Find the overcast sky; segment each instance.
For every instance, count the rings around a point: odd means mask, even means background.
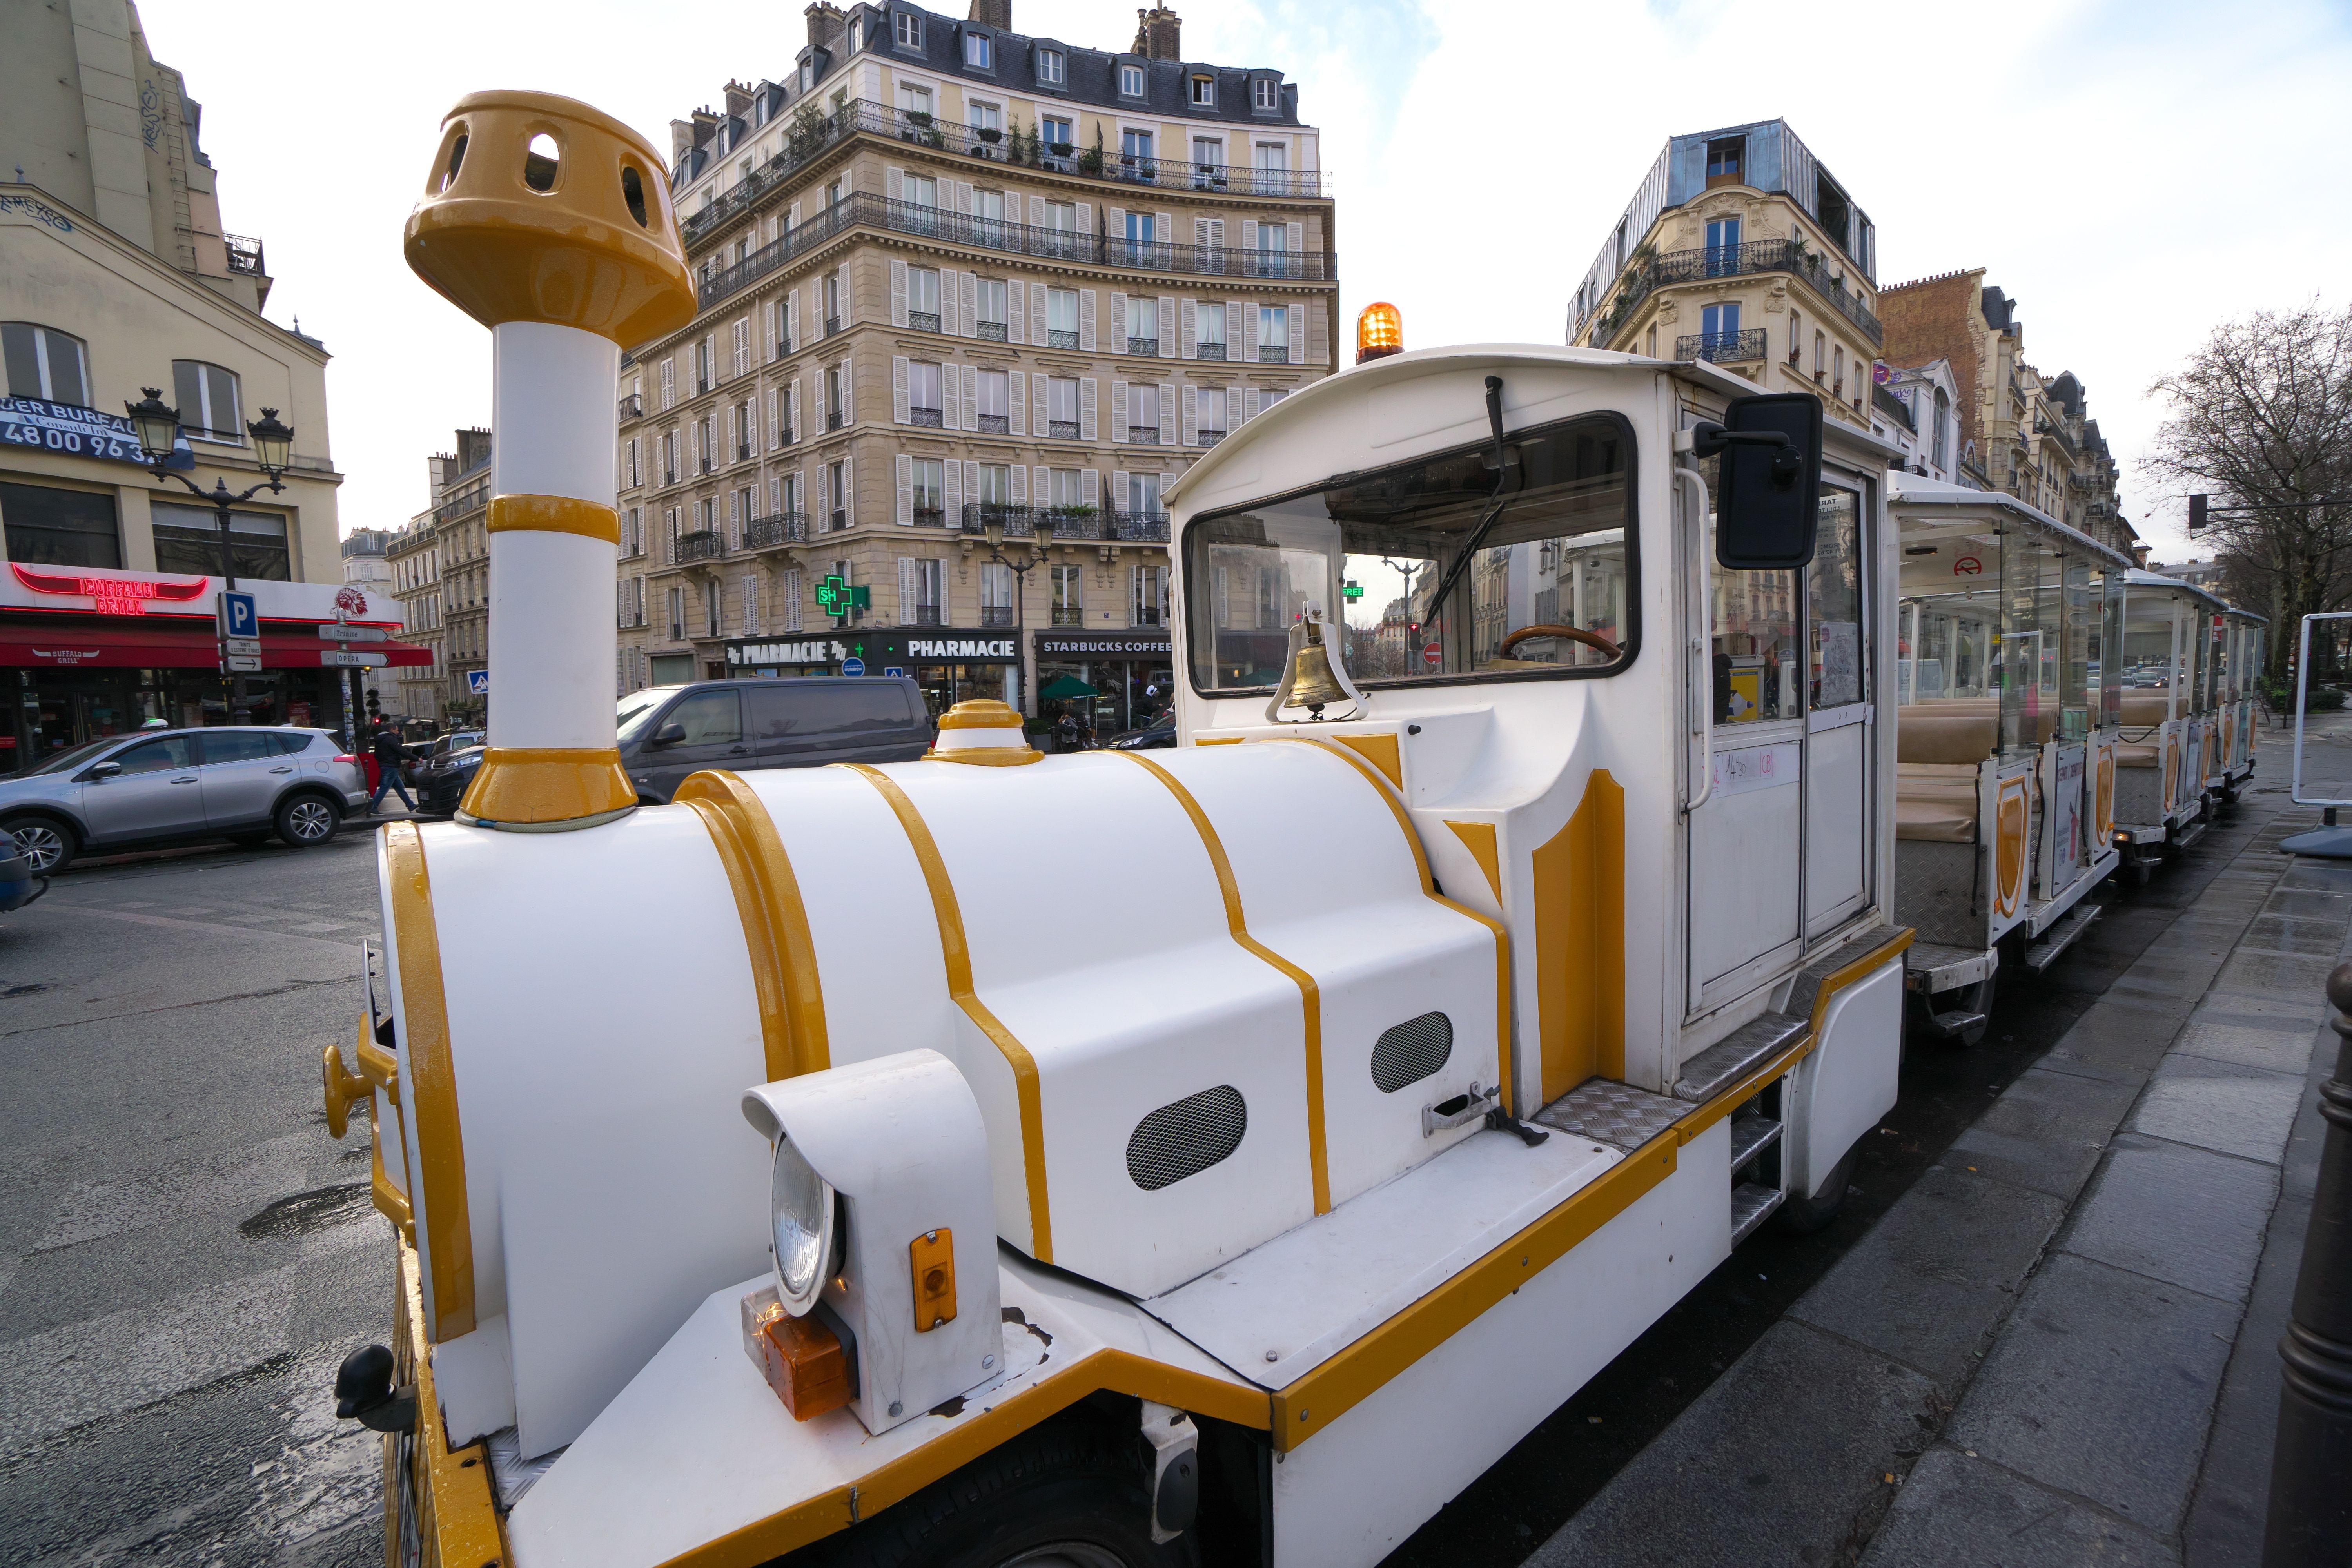
[[[2184,504],[2141,479],[2137,462],[2163,414],[2146,391],[2221,321],[2263,307],[2345,303],[2352,232],[2343,167],[2341,110],[2352,75],[2352,7],[2314,0],[2233,5],[1996,0],[1969,6],[1724,3],[1598,5],[1531,0],[1448,5],[1431,0],[1181,0],[1186,57],[1286,70],[1334,173],[1344,325],[1375,298],[1402,308],[1408,345],[1563,339],[1567,299],[1668,135],[1782,116],[1879,225],[1881,284],[1977,266],[2017,301],[2031,363],[2078,374],[2125,473],[2125,510],[2164,560],[2180,558]],[[225,226],[263,238],[276,282],[268,313],[325,341],[342,527],[398,526],[428,503],[424,458],[489,416],[488,336],[414,279],[400,258],[400,234],[450,104],[469,89],[515,86],[571,94],[633,123],[667,153],[669,121],[719,99],[725,79],[782,77],[806,31],[793,3],[695,10],[602,0],[285,6],[235,17],[193,0],[142,0],[149,44],[204,106],[203,143],[217,169]],[[1100,48],[1132,39],[1133,8],[1083,0],[1014,0],[1015,28]]]

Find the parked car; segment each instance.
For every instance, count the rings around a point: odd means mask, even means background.
[[[838,678],[817,677],[722,680],[643,689],[620,700],[618,706],[620,757],[643,802],[666,804],[687,776],[698,771],[813,766],[842,762],[882,763],[919,759],[929,747],[933,734],[920,689],[910,679],[891,677]]]
[[[37,874],[30,858],[11,837],[0,833],[0,912],[12,912],[36,900],[49,889],[49,878]]]
[[[223,838],[240,844],[258,844],[273,835],[298,848],[331,840],[346,815],[365,805],[368,796],[358,758],[343,752],[331,732],[314,729],[210,727],[173,731],[149,731],[93,742],[62,752],[0,784],[0,831],[12,835],[37,875],[55,872],[79,854]]]
[[[459,750],[446,752],[413,767],[412,787],[419,815],[452,816],[455,812],[486,754],[487,747],[478,744]]]
[[[408,753],[414,761],[429,763],[461,751],[484,746],[488,738],[481,730],[467,729],[450,731],[421,744],[409,745]]]
[[[1106,743],[1109,749],[1126,751],[1173,748],[1176,744],[1175,715],[1172,709],[1145,726],[1118,733]]]

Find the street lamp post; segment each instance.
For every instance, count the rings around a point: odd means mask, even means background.
[[[1025,626],[1025,590],[1027,574],[1045,563],[1050,542],[1043,534],[1046,525],[1042,517],[1033,522],[1032,554],[1025,563],[1015,563],[1002,553],[1006,526],[1001,512],[991,512],[983,516],[983,532],[992,552],[989,561],[1004,565],[1016,574],[1017,585],[1014,599],[1016,647]]]
[[[182,432],[180,412],[162,403],[160,388],[145,387],[142,401],[125,405],[141,445],[152,456],[151,473],[158,481],[170,477],[214,508],[220,542],[221,569],[226,592],[236,591],[232,541],[232,509],[267,489],[274,493],[283,492],[282,475],[289,466],[293,428],[278,421],[276,408],[264,406],[261,420],[246,426],[266,479],[235,495],[219,477],[209,493],[189,478],[166,466]],[[241,721],[247,716],[241,677],[228,676],[232,719]]]

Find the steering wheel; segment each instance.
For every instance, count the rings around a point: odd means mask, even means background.
[[[1620,658],[1622,651],[1618,645],[1599,633],[1569,626],[1538,624],[1519,628],[1507,635],[1496,650],[1496,657],[1506,657],[1519,642],[1541,637],[1563,637],[1581,643],[1612,658]]]

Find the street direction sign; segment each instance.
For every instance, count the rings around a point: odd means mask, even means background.
[[[221,639],[221,651],[224,656],[258,658],[262,652],[259,638],[247,637],[226,637]]]
[[[258,619],[256,597],[248,593],[223,591],[217,597],[216,616],[220,636],[233,638],[254,638],[258,637]]]
[[[852,657],[842,660],[841,670],[844,677],[864,677],[866,668],[861,658]]]
[[[320,655],[321,666],[334,668],[379,668],[388,666],[389,656],[383,653],[324,650]]]
[[[378,642],[389,640],[392,635],[386,628],[375,626],[362,626],[341,623],[323,623],[316,628],[322,638],[341,643],[366,642]]]
[[[258,673],[263,669],[262,659],[257,656],[224,656],[220,662],[223,672],[228,674]]]
[[[489,689],[489,672],[486,669],[467,671],[468,690],[471,695],[486,695]]]

